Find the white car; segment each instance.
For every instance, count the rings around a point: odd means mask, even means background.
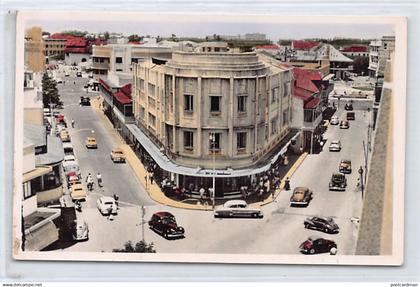
[[[221,207],[217,208],[214,212],[214,217],[218,218],[221,217],[247,217],[262,218],[263,214],[261,210],[257,208],[249,208],[247,204],[244,200],[229,200]]]
[[[341,149],[341,144],[340,140],[332,140],[330,145],[329,147],[329,151],[340,151]]]
[[[331,125],[338,125],[339,123],[339,117],[337,116],[332,116],[330,122]]]
[[[89,236],[89,230],[88,225],[85,221],[81,219],[78,219],[74,221],[74,225],[73,240],[77,241],[81,241],[88,240]]]
[[[114,199],[115,198],[113,198],[109,196],[102,196],[104,197],[100,197],[97,201],[97,207],[100,212],[102,215],[117,214],[117,205]]]
[[[67,155],[73,155],[74,157],[74,150],[73,145],[69,142],[64,142],[63,145],[63,149],[64,153],[67,157]]]
[[[63,167],[69,166],[72,165],[76,165],[74,164],[78,165],[78,163],[74,155],[65,155],[64,157],[63,164],[62,162]]]

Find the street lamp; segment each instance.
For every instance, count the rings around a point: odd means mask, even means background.
[[[210,136],[211,148],[213,155],[213,171],[212,188],[212,193],[210,194],[212,198],[212,204],[213,210],[215,207],[215,142],[216,140],[215,133],[211,133]]]

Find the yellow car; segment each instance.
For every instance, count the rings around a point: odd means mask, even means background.
[[[70,190],[70,195],[73,201],[78,200],[85,200],[87,196],[87,194],[82,184],[78,183],[71,185]]]
[[[114,163],[117,162],[124,162],[126,161],[124,152],[123,151],[121,148],[116,148],[111,151],[111,159]]]
[[[69,132],[66,130],[62,130],[64,131],[61,131],[59,135],[61,140],[63,141],[61,142],[69,142],[71,141]]]
[[[97,146],[96,138],[92,137],[88,137],[86,140],[86,146],[89,150],[89,148],[95,148],[96,150]]]

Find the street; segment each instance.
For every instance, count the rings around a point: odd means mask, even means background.
[[[76,156],[84,179],[90,172],[94,177],[98,171],[103,175],[104,187],[99,189],[97,184],[83,205],[82,212],[78,212],[78,217],[83,218],[89,225],[89,240],[69,246],[61,251],[111,252],[113,248],[122,248],[127,241],[137,242],[142,239],[141,205],[145,206],[144,227],[144,238],[148,243],[153,242],[158,253],[244,253],[267,254],[299,254],[299,245],[311,235],[315,235],[334,240],[337,244],[340,256],[354,254],[358,227],[350,219],[361,215],[362,199],[361,192],[356,189],[359,166],[364,165],[362,141],[366,139],[370,113],[355,108],[356,120],[350,122],[350,129],[344,130],[336,126],[329,126],[324,138],[328,140],[320,154],[310,154],[290,179],[292,191],[282,191],[273,203],[263,206],[264,219],[214,219],[212,211],[185,210],[159,205],[152,201],[128,164],[114,164],[110,159],[110,151],[117,146],[117,141],[103,124],[91,106],[79,106],[79,97],[87,94],[83,86],[88,78],[63,77],[67,83],[57,85],[64,105],[63,111],[68,121],[75,120],[75,127],[69,129]],[[178,224],[185,228],[185,238],[174,240],[167,240],[148,228],[147,222],[155,211],[168,211],[175,215]],[[314,216],[332,216],[340,228],[339,234],[327,234],[317,231],[305,229],[303,225],[304,218]],[[328,184],[332,173],[337,171],[341,159],[351,159],[353,172],[346,176],[348,185],[345,192],[329,191]],[[120,207],[113,221],[101,215],[96,207],[96,199],[103,195],[110,195],[119,194]],[[299,186],[309,187],[315,195],[307,208],[290,207],[289,201],[293,188]],[[342,147],[341,152],[328,152],[328,146],[333,139],[341,139]],[[86,136],[94,136],[98,143],[98,149],[88,150],[85,146]],[[345,117],[344,103],[336,114],[341,118]],[[98,93],[88,92],[91,98],[97,97]]]

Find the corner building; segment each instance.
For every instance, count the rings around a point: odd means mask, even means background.
[[[165,177],[170,176],[180,187],[197,186],[211,187],[211,178],[216,172],[216,197],[224,197],[228,193],[250,184],[253,176],[270,169],[273,157],[278,157],[286,151],[285,146],[291,142],[284,142],[290,135],[291,113],[292,103],[291,88],[292,72],[290,68],[274,60],[267,60],[255,53],[232,53],[220,48],[220,52],[174,52],[170,61],[148,61],[133,65],[133,104],[136,126],[155,146],[156,154],[139,138],[139,144],[145,146],[148,154],[161,169]]]

